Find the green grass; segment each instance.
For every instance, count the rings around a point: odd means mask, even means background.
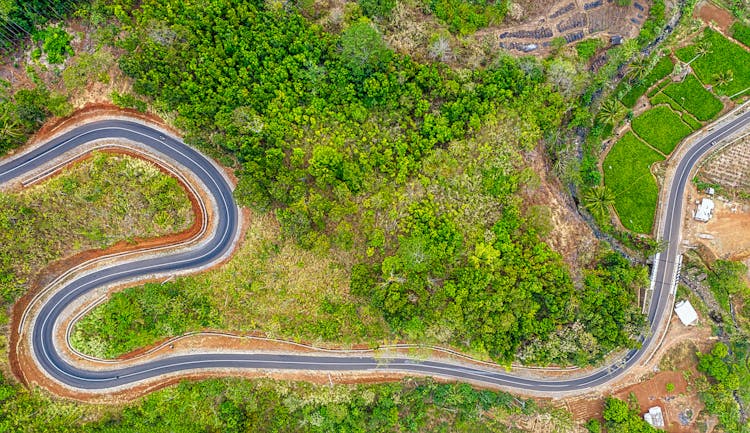
[[[615,208],[623,225],[630,230],[641,233],[649,233],[652,229],[658,194],[658,187],[654,178],[650,171],[650,166],[655,162],[659,161],[664,158],[641,141],[633,133],[629,132],[612,147],[603,164],[605,185],[612,190],[615,195]]]
[[[667,105],[677,112],[682,111],[682,107],[673,100],[668,96],[660,92],[650,98],[651,105],[654,106],[660,105],[662,104]]]
[[[633,131],[648,143],[665,154],[669,154],[681,140],[692,132],[691,128],[681,120],[680,116],[669,108],[662,106],[658,106],[647,111],[643,114],[633,119],[632,124]]]
[[[703,125],[694,117],[688,113],[683,113],[682,116],[682,120],[687,124],[694,130],[696,130],[700,129]]]
[[[690,74],[681,82],[671,84],[664,89],[663,93],[667,95],[680,105],[687,111],[695,116],[698,120],[707,121],[715,117],[723,108],[722,102],[703,87],[703,86],[694,75]]]
[[[750,26],[747,25],[741,22],[737,21],[732,25],[731,29],[733,38],[748,47],[750,47]]]
[[[710,52],[694,60],[691,66],[701,81],[707,84],[716,84],[715,75],[727,71],[733,71],[734,78],[729,83],[715,87],[718,93],[730,96],[750,87],[750,53],[737,44],[727,39],[719,33],[707,28],[704,32],[701,39],[710,43]],[[676,55],[682,60],[687,62],[694,58],[696,51],[696,44],[676,50]]]
[[[668,55],[660,59],[648,75],[644,78],[642,82],[635,85],[621,98],[621,102],[628,108],[632,108],[640,97],[654,84],[668,75],[673,71],[674,66]]]
[[[588,61],[595,54],[597,49],[602,46],[601,40],[596,38],[587,39],[577,44],[575,48],[580,59],[584,61]]]
[[[663,80],[651,90],[648,93],[648,97],[650,98],[654,96],[666,87],[673,81],[670,80]]]
[[[12,194],[0,193],[0,296],[9,302],[24,291],[28,279],[50,262],[80,251],[109,246],[120,240],[128,240],[138,237],[151,237],[176,232],[189,227],[193,217],[187,195],[175,179],[164,174],[153,164],[135,158],[96,153],[93,157],[77,164],[56,177],[21,192]]]

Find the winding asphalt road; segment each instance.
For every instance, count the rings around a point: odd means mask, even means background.
[[[750,111],[718,127],[704,138],[694,142],[678,165],[664,208],[665,219],[660,231],[660,238],[667,242],[667,249],[655,259],[655,270],[652,274],[653,296],[648,315],[652,333],[641,339],[641,349],[629,351],[620,361],[584,376],[563,380],[542,380],[525,378],[500,369],[480,368],[440,361],[343,355],[305,355],[208,352],[170,356],[122,368],[89,370],[70,364],[58,351],[53,341],[53,336],[65,308],[81,296],[100,286],[153,274],[165,274],[199,268],[213,263],[232,249],[239,229],[239,211],[233,199],[231,187],[217,167],[204,156],[174,137],[140,123],[122,120],[97,121],[76,128],[15,159],[0,164],[0,185],[13,181],[92,140],[119,138],[135,141],[178,162],[193,173],[203,184],[218,206],[215,217],[217,221],[207,241],[192,250],[111,265],[83,275],[67,283],[46,300],[31,324],[31,343],[38,365],[53,379],[75,389],[104,391],[118,387],[123,387],[166,374],[203,372],[221,369],[301,370],[326,372],[357,371],[361,372],[388,371],[435,376],[490,386],[498,386],[536,392],[576,392],[606,383],[621,375],[639,361],[654,341],[653,337],[665,314],[671,314],[671,293],[677,270],[684,191],[694,165],[721,140],[747,125],[750,120]]]

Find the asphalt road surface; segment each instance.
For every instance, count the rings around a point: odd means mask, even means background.
[[[107,120],[86,124],[52,140],[21,157],[0,164],[0,185],[13,180],[63,154],[91,140],[107,138],[121,138],[136,141],[180,163],[201,180],[218,204],[216,229],[211,233],[209,240],[196,249],[152,258],[130,261],[104,267],[83,275],[69,282],[46,301],[31,325],[33,353],[38,363],[50,377],[68,386],[83,390],[102,390],[125,386],[166,374],[208,372],[223,369],[297,370],[328,372],[356,371],[360,372],[391,371],[434,376],[470,382],[487,386],[499,386],[537,392],[581,391],[608,382],[621,375],[640,360],[652,343],[652,336],[642,338],[642,349],[630,351],[619,361],[582,377],[564,380],[540,380],[524,378],[500,369],[486,369],[451,363],[395,357],[390,358],[342,355],[333,356],[243,353],[195,353],[172,356],[125,367],[93,371],[69,364],[58,352],[53,342],[53,336],[64,309],[82,295],[100,286],[156,273],[161,274],[198,268],[212,263],[232,249],[239,226],[239,211],[232,197],[231,188],[217,167],[204,156],[174,137],[139,123],[120,120]],[[750,120],[750,111],[719,127],[705,138],[694,143],[680,162],[664,208],[666,218],[660,237],[667,242],[667,249],[657,258],[653,298],[648,315],[653,335],[665,314],[671,314],[670,294],[675,276],[683,208],[683,194],[693,166],[720,140],[746,125]]]

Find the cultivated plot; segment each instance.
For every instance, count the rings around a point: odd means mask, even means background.
[[[624,227],[643,234],[650,232],[653,225],[658,193],[658,187],[650,169],[651,165],[655,162],[663,160],[663,156],[638,139],[633,133],[628,132],[615,144],[608,154],[604,162],[605,185],[615,193],[615,208]]]

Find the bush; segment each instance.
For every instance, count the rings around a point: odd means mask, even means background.
[[[396,4],[396,0],[358,0],[359,3],[365,15],[371,18],[388,18]]]
[[[595,54],[597,49],[601,47],[602,43],[600,39],[592,38],[593,39],[588,39],[581,42],[576,45],[576,50],[580,59],[584,61],[588,61]]]
[[[69,34],[63,29],[59,27],[51,26],[43,30],[36,32],[33,36],[34,42],[42,42],[42,51],[47,54],[47,59],[50,64],[60,64],[64,62],[66,56],[72,56],[74,52],[70,43],[73,39],[73,36]]]
[[[504,18],[508,10],[508,0],[429,0],[429,5],[430,9],[437,17],[448,25],[451,32],[458,33],[464,35],[472,33],[489,25],[500,23]]]

